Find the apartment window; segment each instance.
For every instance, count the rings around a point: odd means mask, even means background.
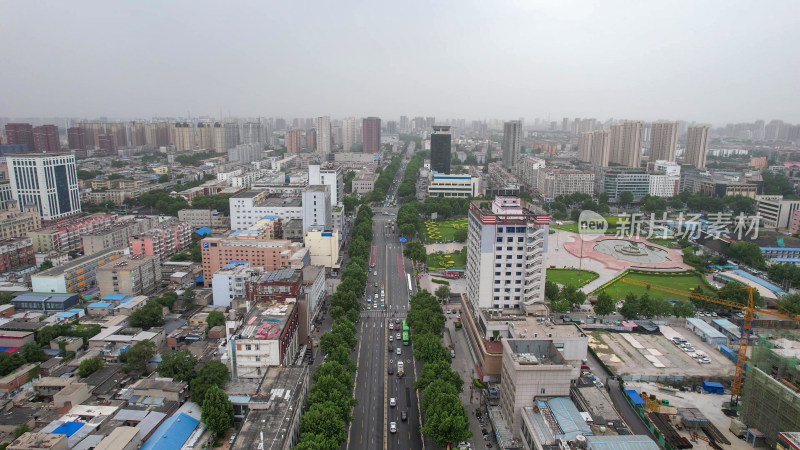
[[[521,268],[522,266],[522,264],[520,263],[518,263],[517,262],[516,267]]]
[[[503,238],[501,237],[497,237],[497,242],[499,243],[503,242]]]
[[[501,273],[502,272],[495,272],[495,276],[499,276]]]
[[[500,280],[495,280],[495,284],[500,284]]]
[[[515,300],[519,301],[520,300],[520,296],[515,296]]]
[[[500,255],[496,255],[496,259],[502,259],[502,256]]]
[[[502,233],[504,230],[504,228],[502,227],[498,227],[497,230],[498,233]]]
[[[522,259],[523,257],[523,255],[517,255],[517,259]]]
[[[251,350],[251,344],[250,346],[249,344],[245,346],[245,350],[249,350],[247,351]]]
[[[498,309],[500,308],[500,305],[499,304],[495,304],[494,303],[493,308]]]
[[[498,300],[501,298],[498,296],[494,296],[494,300]]]
[[[502,264],[500,263],[496,263],[496,267],[499,267],[497,268],[501,267]]]
[[[521,284],[521,280],[516,280],[515,284]]]
[[[506,241],[507,242],[513,242],[514,237],[513,239],[513,237],[508,237]]]
[[[495,287],[494,292],[500,292],[500,288],[496,288]]]
[[[516,272],[517,277],[518,276],[521,276],[522,274],[522,272]]]
[[[496,247],[496,251],[501,251],[502,249],[502,247],[498,246]]]
[[[518,237],[517,242],[524,242],[524,238],[522,237]]]
[[[506,264],[506,267],[509,268],[511,267],[511,264]]]
[[[513,247],[506,247],[507,252],[508,251],[512,251],[513,249]]]
[[[505,291],[506,292],[510,292],[510,288],[505,288],[504,292]]]

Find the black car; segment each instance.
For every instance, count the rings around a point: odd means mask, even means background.
[[[388,347],[388,351],[391,352],[393,351],[393,346],[390,344]]]
[[[408,417],[407,415],[407,411],[402,411],[401,414],[401,419],[402,421],[406,421]]]
[[[394,370],[392,366],[389,366],[388,370],[388,374],[390,375],[394,374]]]

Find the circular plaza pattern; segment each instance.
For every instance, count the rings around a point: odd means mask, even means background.
[[[623,239],[611,239],[601,241],[595,244],[594,249],[599,252],[613,257],[619,259],[639,264],[658,264],[669,260],[668,251],[664,249],[655,247],[644,243]]]

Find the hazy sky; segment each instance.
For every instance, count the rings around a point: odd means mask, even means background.
[[[213,115],[304,117],[327,115],[334,117],[377,115],[389,121],[403,115],[434,115],[438,118],[492,119],[578,117],[685,120],[714,123],[778,119],[800,123],[800,1],[518,1],[266,1],[51,1],[1,0],[0,4],[2,55],[0,66],[0,117],[51,116],[137,118],[157,116]]]

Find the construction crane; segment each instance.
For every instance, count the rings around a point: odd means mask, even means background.
[[[716,297],[712,297],[697,293],[684,291],[626,278],[622,278],[621,282],[669,293],[743,310],[744,316],[737,357],[734,379],[732,386],[731,405],[737,404],[739,399],[744,380],[747,349],[751,333],[752,322],[756,313],[800,321],[800,316],[781,313],[755,307],[753,294],[756,289],[750,286],[746,286],[742,288],[748,291],[747,305]]]

